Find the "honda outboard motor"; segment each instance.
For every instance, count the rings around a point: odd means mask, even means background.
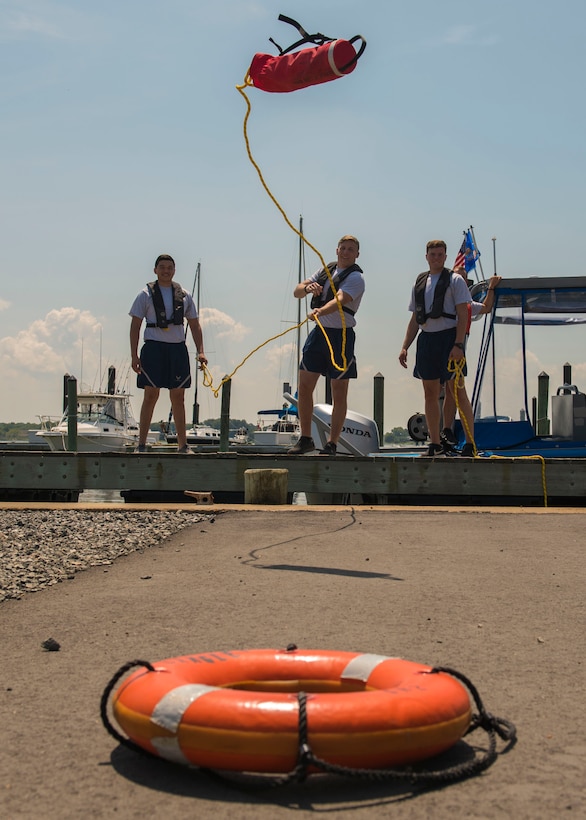
[[[363,456],[379,452],[380,446],[378,429],[374,420],[354,411],[348,410],[337,448],[338,454]],[[318,448],[322,448],[329,439],[329,435],[331,420],[332,406],[327,404],[318,404],[313,407],[312,430],[312,436]]]

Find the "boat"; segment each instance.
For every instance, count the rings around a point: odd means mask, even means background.
[[[194,425],[186,430],[187,440],[188,445],[219,445],[220,441],[220,430],[205,424],[192,424]],[[165,427],[164,431],[165,439],[168,444],[177,444],[177,434],[173,423],[168,425],[163,422],[160,423]]]
[[[219,448],[221,434],[219,429],[203,423],[201,424],[194,424],[186,430],[186,441],[189,446],[210,446]],[[248,432],[246,428],[239,428],[229,430],[229,437],[228,441],[230,446],[242,445],[248,443]],[[177,444],[177,435],[173,423],[169,424],[161,421],[161,426],[164,427],[165,440],[169,444]]]
[[[130,395],[126,393],[113,393],[93,391],[77,394],[77,452],[122,451],[130,445],[134,446],[138,444],[139,428],[131,407]],[[46,444],[53,451],[66,451],[68,447],[68,409],[66,408],[58,423],[53,425],[51,417],[41,416],[41,428],[35,433],[35,438]],[[158,438],[158,433],[149,433],[148,443],[154,443]]]
[[[253,441],[255,446],[276,451],[288,449],[296,443],[300,435],[300,429],[297,410],[293,403],[285,404],[281,409],[271,409],[258,411],[259,420],[253,434]]]
[[[494,311],[485,317],[472,398],[475,419],[474,432],[476,446],[481,454],[512,457],[541,456],[548,458],[586,458],[586,394],[573,382],[570,362],[584,347],[584,326],[586,322],[586,277],[528,277],[504,279],[496,286]],[[562,363],[556,386],[550,389],[547,368],[552,369],[552,354]],[[472,297],[479,302],[488,288],[485,281],[471,287]],[[531,384],[537,387],[537,396],[531,396]],[[457,432],[463,442],[463,435],[458,422]]]

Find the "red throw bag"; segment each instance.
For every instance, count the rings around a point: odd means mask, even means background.
[[[302,88],[334,80],[351,72],[356,68],[357,54],[351,42],[341,39],[325,43],[320,46],[278,56],[260,53],[255,55],[248,72],[250,79],[255,87],[268,92],[289,92]]]
[[[308,34],[299,23],[284,15],[279,15],[278,19],[295,27],[301,35],[301,39],[284,50],[270,38],[279,51],[278,56],[262,53],[256,53],[249,68],[247,78],[255,87],[268,92],[289,92],[302,88],[330,81],[351,73],[367,45],[362,35],[357,35],[348,40],[330,38],[320,33]],[[313,47],[297,51],[294,50],[307,43],[311,43]],[[353,44],[358,40],[362,42],[357,52]]]

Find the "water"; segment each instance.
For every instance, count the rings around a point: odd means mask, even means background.
[[[79,496],[79,502],[85,503],[125,504],[124,498],[120,494],[120,490],[86,490]],[[307,505],[305,493],[301,492],[296,492],[293,495],[292,505]]]
[[[125,503],[123,498],[120,494],[120,490],[84,490],[79,497],[79,502],[84,503],[94,503],[121,504]]]

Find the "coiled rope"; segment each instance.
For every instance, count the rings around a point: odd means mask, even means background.
[[[448,371],[454,373],[454,395],[457,409],[462,423],[467,433],[466,439],[472,441],[473,447],[474,458],[478,458],[478,452],[473,433],[470,429],[465,414],[460,413],[460,406],[458,398],[458,390],[464,388],[464,379],[463,372],[466,361],[465,356],[457,360],[450,359],[448,363]],[[513,457],[517,460],[539,460],[541,463],[541,475],[542,491],[544,502],[544,507],[548,507],[548,498],[546,476],[546,464],[545,459],[542,455],[536,454]],[[507,458],[507,456],[503,456],[492,454],[489,458],[496,459]]]
[[[465,387],[463,370],[466,364],[466,359],[463,355],[459,360],[450,359],[448,362],[448,372],[454,373],[453,383],[454,387],[454,396],[457,410],[466,432],[466,440],[470,439],[473,446],[473,454],[476,459],[478,453],[473,432],[470,428],[467,420],[464,414],[460,412],[460,406],[457,392]]]

